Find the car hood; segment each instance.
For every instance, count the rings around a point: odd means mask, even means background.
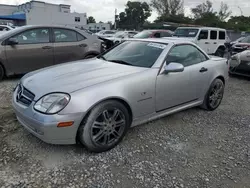
[[[54,92],[62,92],[71,93],[75,91],[108,81],[121,77],[125,76],[146,70],[146,68],[137,67],[124,65],[115,63],[109,62],[95,58],[96,59],[92,59],[72,62],[47,68],[32,72],[26,75],[22,78],[21,82],[24,86],[26,88],[35,94],[35,100],[39,99],[43,95]]]

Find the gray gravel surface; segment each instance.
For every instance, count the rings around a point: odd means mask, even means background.
[[[213,187],[237,188],[250,187],[250,80],[239,78],[231,78],[226,88],[224,100],[221,105],[216,111],[210,112],[195,108],[178,113],[153,122],[132,128],[122,142],[115,148],[109,152],[98,154],[90,153],[79,145],[67,146],[57,146],[44,143],[33,136],[23,129],[17,121],[11,107],[11,97],[12,89],[18,80],[12,79],[0,82],[0,187],[87,187],[94,188],[101,187],[105,188],[112,187],[122,188],[143,187],[157,188],[164,187],[192,187]]]

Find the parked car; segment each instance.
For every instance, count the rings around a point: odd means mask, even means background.
[[[115,35],[116,31],[110,30],[103,30],[95,34],[98,36],[101,37],[113,37]]]
[[[176,38],[180,38],[180,40],[184,40],[182,39],[188,40],[193,42],[203,49],[207,54],[223,57],[226,49],[225,44],[225,43],[229,41],[229,37],[228,37],[225,29],[216,28],[208,27],[179,27],[175,32],[173,35]]]
[[[57,26],[24,26],[10,31],[0,36],[0,79],[3,79],[4,76],[8,76],[16,74],[21,74],[45,67],[65,62],[88,58],[94,57],[100,53],[102,49],[102,42],[95,36],[89,34],[79,29]]]
[[[172,35],[171,31],[167,30],[145,30],[135,35],[133,38],[157,38],[168,37],[172,37]]]
[[[241,37],[236,40],[230,42],[231,45],[233,45],[240,42],[247,37]]]
[[[13,27],[6,25],[0,25],[0,35],[1,35],[7,32],[8,31],[13,30],[11,29],[15,29]]]
[[[224,88],[228,73],[227,60],[219,57],[210,57],[196,45],[190,42],[177,40],[155,39],[128,39],[109,50],[96,58],[59,65],[32,72],[24,76],[16,88],[13,95],[13,105],[18,121],[30,132],[45,142],[55,144],[73,144],[79,141],[88,149],[95,152],[104,152],[116,146],[122,139],[130,127],[150,121],[172,113],[196,106],[201,106],[208,110],[215,110],[220,104],[223,97]]]
[[[250,50],[245,50],[245,51],[238,53],[230,58],[229,63],[230,67],[229,69],[229,73],[232,75],[240,75],[250,77]]]
[[[233,45],[231,48],[231,54],[234,55],[238,53],[242,52],[248,49],[250,49],[250,36],[248,36],[246,37]]]
[[[112,37],[104,37],[107,39],[111,41],[113,41],[114,44],[117,44],[121,42],[122,40],[134,37],[137,33],[138,35],[138,32],[136,31],[119,31]]]

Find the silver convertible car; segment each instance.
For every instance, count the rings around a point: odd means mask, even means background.
[[[13,105],[18,121],[30,132],[45,142],[53,144],[74,144],[80,142],[89,150],[95,152],[103,152],[115,147],[122,139],[130,127],[156,119],[172,113],[196,106],[200,106],[208,110],[215,110],[220,104],[223,97],[225,83],[228,75],[228,67],[226,59],[215,57],[210,57],[193,43],[171,39],[130,39],[125,41],[96,58],[72,62],[38,70],[25,75],[14,90],[13,99]]]

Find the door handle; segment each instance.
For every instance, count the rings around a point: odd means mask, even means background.
[[[203,67],[202,67],[199,72],[203,73],[201,72],[207,72],[209,70],[207,68]]]
[[[205,44],[211,44],[209,42],[205,42]]]
[[[217,44],[217,42],[214,42],[214,44]]]
[[[43,46],[42,49],[52,49],[52,47],[50,46]]]
[[[87,47],[87,44],[80,44],[79,47]]]

